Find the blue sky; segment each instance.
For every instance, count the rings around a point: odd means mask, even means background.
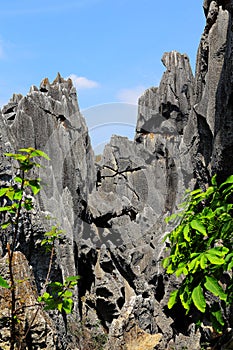
[[[77,88],[80,108],[86,110],[93,106],[116,102],[136,104],[137,98],[148,87],[158,85],[164,69],[160,59],[165,51],[176,50],[189,55],[193,69],[194,67],[197,48],[204,25],[204,17],[202,7],[203,0],[169,0],[165,1],[147,0],[140,1],[136,0],[44,0],[37,1],[24,0],[9,0],[1,2],[0,21],[0,105],[6,103],[14,92],[26,94],[32,84],[38,85],[45,76],[53,81],[59,71],[63,77],[72,76]]]

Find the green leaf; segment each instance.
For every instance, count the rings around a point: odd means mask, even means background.
[[[0,197],[4,196],[8,190],[8,186],[7,188],[1,188],[0,191]]]
[[[205,255],[211,264],[216,265],[223,265],[225,262],[226,261],[222,258],[218,257],[218,256],[206,253]]]
[[[167,268],[166,273],[169,274],[173,274],[176,270],[173,266],[173,264],[170,264]]]
[[[198,256],[192,260],[190,261],[192,262],[188,263],[188,268],[191,273],[195,273],[198,268],[199,264],[200,265],[201,256],[199,253]]]
[[[215,186],[217,185],[217,175],[216,174],[212,177],[211,182],[211,184]]]
[[[78,281],[80,278],[80,276],[78,275],[74,276],[70,276],[65,278],[65,282],[69,282]]]
[[[63,307],[63,303],[61,302],[57,304],[57,307],[58,311],[62,312]]]
[[[21,154],[5,153],[4,155],[12,158],[19,161],[20,162],[25,162],[27,160],[27,156]]]
[[[186,311],[187,309],[187,313],[189,312],[192,300],[190,297],[190,293],[191,294],[188,287],[186,286],[183,292],[184,293],[180,293],[180,299],[183,306]]]
[[[221,310],[219,308],[217,309],[212,308],[211,310],[211,314],[214,315],[215,318],[218,322],[220,324],[223,326],[224,326],[224,322]]]
[[[186,264],[182,262],[183,263],[179,263],[178,268],[175,273],[178,278],[182,273],[185,274],[186,274],[187,270],[186,268]]]
[[[2,223],[1,226],[2,229],[5,229],[10,226],[11,222],[9,221]]]
[[[25,162],[21,162],[20,165],[20,169],[26,172],[27,172],[33,168],[36,164],[35,163],[27,162],[23,163]]]
[[[220,309],[218,304],[216,303],[211,307],[210,312],[210,316],[213,328],[215,328],[213,329],[219,333],[221,333],[225,323],[224,322],[224,321],[221,309]]]
[[[42,157],[48,160],[50,160],[50,159],[46,153],[40,150],[35,150],[31,153],[31,157],[33,157],[37,156]]]
[[[5,207],[0,207],[0,212],[7,211],[11,211],[12,210],[12,206],[3,206]]]
[[[26,198],[23,204],[23,205],[27,211],[31,211],[29,210],[33,209],[33,207],[32,198]]]
[[[51,296],[48,292],[44,292],[46,293],[42,293],[44,294],[40,297],[43,298],[44,302],[45,301],[51,298]]]
[[[212,248],[207,251],[207,253],[213,255],[221,257],[224,257],[229,251],[229,249],[227,247],[223,246],[217,246],[219,247]]]
[[[165,222],[168,223],[176,219],[177,219],[178,215],[177,214],[173,214],[165,218]]]
[[[31,147],[27,148],[20,148],[19,151],[21,152],[30,153],[35,149]]]
[[[230,271],[233,267],[233,258],[231,261],[227,266],[227,271]]]
[[[32,190],[33,194],[35,195],[39,192],[41,187],[40,186],[40,179],[35,179],[37,180],[29,180],[29,184],[28,184]]]
[[[0,287],[8,289],[10,288],[10,286],[6,280],[2,277],[0,275]]]
[[[229,260],[233,259],[233,252],[232,252],[228,254],[227,255],[225,258],[225,262],[229,262]]]
[[[63,290],[63,284],[60,282],[57,281],[50,283],[49,286],[52,287],[53,292],[55,291],[59,291]]]
[[[168,266],[170,262],[170,257],[166,257],[165,259],[164,257],[162,264],[164,269],[166,269]]]
[[[228,177],[226,181],[221,184],[219,188],[221,189],[221,188],[227,184],[232,184],[233,182],[233,175],[232,175]]]
[[[8,190],[5,195],[11,200],[9,201],[12,201],[14,197],[15,191],[13,187],[9,187]]]
[[[211,186],[206,190],[205,194],[206,196],[206,198],[210,196],[215,190],[215,188]]]
[[[205,255],[206,254],[202,254],[200,260],[200,266],[202,270],[203,268],[203,271],[206,267],[207,259]]]
[[[177,300],[177,298],[179,290],[174,290],[176,291],[172,291],[170,294],[169,300],[167,305],[168,305],[169,310],[170,309],[176,304]]]
[[[188,234],[189,234],[189,225],[188,224],[186,225],[185,226],[183,230],[184,238],[187,242],[189,242],[191,241],[191,239]]]
[[[186,190],[187,192],[191,194],[191,196],[195,196],[193,195],[204,192],[199,188],[199,189],[194,190],[190,192],[190,190]]]
[[[232,219],[229,221],[225,222],[221,230],[221,235],[223,236],[233,231],[233,221]]]
[[[23,196],[23,191],[21,190],[15,190],[14,197],[13,199],[16,200],[21,200]]]
[[[14,181],[18,183],[22,183],[22,181],[23,181],[21,177],[16,176],[14,179]]]
[[[198,220],[194,220],[196,219],[192,220],[190,223],[190,226],[195,230],[201,233],[205,236],[207,236],[206,230],[204,225]]]
[[[66,290],[63,294],[64,298],[71,298],[73,294],[72,291],[68,290]]]
[[[70,314],[72,311],[73,303],[72,299],[65,299],[63,302],[63,310],[64,310],[66,314]]]
[[[227,297],[227,296],[224,292],[222,288],[219,284],[217,280],[213,277],[209,276],[205,276],[206,281],[204,285],[206,289],[212,293],[214,295],[218,297],[222,300],[226,301]]]
[[[193,302],[197,309],[203,313],[205,312],[206,307],[206,303],[205,298],[203,294],[203,290],[201,286],[199,285],[193,289],[192,294],[192,298]]]

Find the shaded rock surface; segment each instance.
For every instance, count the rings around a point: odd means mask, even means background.
[[[194,87],[195,97],[192,112],[192,116],[189,120],[185,135],[185,140],[191,149],[195,160],[194,167],[197,178],[199,178],[200,183],[207,182],[209,177],[218,172],[222,180],[232,173],[232,139],[232,127],[233,129],[232,116],[233,112],[232,107],[233,96],[232,91],[232,38],[233,34],[232,29],[232,14],[233,6],[232,1],[204,1],[204,7],[206,18],[206,25],[200,43],[197,56],[196,69],[196,74]]]
[[[178,134],[182,134],[192,108],[193,96],[194,79],[190,65],[188,56],[185,54],[181,54],[175,51],[163,54],[162,61],[166,69],[158,88],[154,87],[146,90],[144,94],[139,100],[139,112],[136,129],[137,133],[158,133],[162,131],[169,134],[173,134],[175,129]],[[173,130],[169,126],[169,124],[173,125]],[[171,123],[166,123],[166,120],[170,120]]]
[[[18,341],[17,348],[25,349],[31,346],[36,349],[58,349],[60,346],[54,325],[52,319],[44,312],[40,306],[34,307],[37,303],[37,292],[34,277],[25,257],[22,253],[16,252],[14,256],[13,267],[13,271],[16,281],[15,295],[16,293],[16,307],[19,311],[17,315],[19,321],[16,327],[16,332]],[[0,326],[1,330],[0,341],[0,348],[5,350],[10,349],[9,315],[9,306],[11,302],[11,298],[9,289],[0,288]],[[9,273],[7,267],[7,261],[8,257],[7,255],[0,259],[0,273],[3,278],[9,279]],[[24,337],[27,332],[26,340]],[[33,322],[35,316],[36,321]]]
[[[71,80],[64,80],[59,74],[52,84],[45,78],[38,87],[32,86],[27,96],[15,95],[3,109],[0,117],[1,135],[0,175],[1,185],[11,180],[14,165],[1,154],[6,151],[15,150],[20,147],[34,147],[44,150],[52,160],[43,164],[47,167],[38,173],[45,184],[39,196],[32,216],[24,218],[19,234],[17,249],[24,254],[32,267],[36,283],[35,291],[39,293],[47,272],[48,259],[40,247],[43,234],[53,222],[58,222],[66,234],[65,241],[56,246],[56,259],[53,266],[52,277],[60,280],[69,275],[81,274],[82,278],[79,282],[72,316],[51,314],[46,316],[42,313],[37,325],[42,328],[47,316],[50,326],[49,333],[56,349],[124,349],[128,350],[139,349],[181,349],[187,347],[191,350],[201,349],[200,340],[203,336],[195,327],[191,318],[187,318],[178,307],[172,312],[166,308],[170,290],[178,285],[179,281],[166,276],[161,266],[165,245],[163,238],[172,227],[165,226],[164,217],[177,210],[186,188],[194,188],[197,183],[205,188],[215,171],[223,178],[232,173],[232,98],[232,1],[204,1],[204,9],[207,21],[198,51],[195,79],[192,73],[187,55],[174,51],[164,54],[162,60],[166,69],[159,86],[148,89],[139,100],[138,117],[134,142],[119,136],[113,136],[105,148],[100,162],[95,164],[85,121],[79,111],[76,93]],[[7,234],[1,236],[1,255],[5,255],[7,238]],[[226,343],[231,344],[232,340],[229,334]],[[52,349],[49,342],[47,349]]]

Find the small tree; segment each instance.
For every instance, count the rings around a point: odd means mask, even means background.
[[[167,308],[171,309],[179,300],[188,315],[192,313],[193,307],[200,311],[200,317],[199,322],[201,322],[203,317],[210,320],[214,328],[220,334],[226,325],[226,314],[227,308],[233,303],[233,276],[232,272],[233,264],[233,206],[232,202],[233,182],[233,176],[230,176],[222,185],[217,185],[216,176],[214,176],[210,187],[204,192],[199,189],[193,191],[188,194],[188,200],[184,205],[184,209],[181,214],[171,216],[168,220],[172,220],[178,216],[180,220],[179,225],[170,233],[165,237],[171,242],[170,255],[163,260],[163,265],[168,274],[174,274],[178,277],[183,276],[182,282],[179,288],[171,293]]]
[[[13,261],[20,229],[20,222],[22,219],[22,215],[25,211],[30,212],[33,208],[33,197],[39,193],[41,186],[39,178],[31,178],[27,176],[33,168],[41,166],[36,159],[41,158],[50,159],[43,151],[32,148],[24,148],[19,150],[19,153],[6,153],[5,155],[17,161],[19,165],[17,169],[17,176],[14,177],[11,185],[4,187],[0,189],[0,195],[4,204],[0,207],[0,212],[5,212],[4,220],[1,224],[2,229],[11,228],[10,239],[7,244],[8,261],[9,277],[9,281],[0,276],[0,287],[10,289],[11,298],[10,313],[9,322],[10,320],[10,350],[14,350],[16,344],[20,342],[17,338],[17,324],[19,321],[17,317],[20,310],[16,304],[16,283],[13,266]],[[55,241],[62,239],[63,233],[56,225],[50,231],[45,233],[44,238],[41,243],[50,254],[50,258],[47,275],[41,295],[38,298],[37,311],[42,306],[47,310],[52,310],[56,309],[60,312],[71,313],[73,305],[73,289],[77,282],[80,276],[69,276],[65,278],[64,283],[58,282],[49,283],[53,259],[55,252]],[[36,318],[37,312],[36,312],[30,323],[29,327],[25,334],[26,337]]]

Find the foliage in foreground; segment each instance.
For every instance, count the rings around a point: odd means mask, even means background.
[[[1,222],[1,228],[10,230],[10,238],[7,244],[8,258],[9,281],[0,276],[0,287],[5,288],[10,290],[11,300],[9,308],[10,338],[10,349],[13,350],[20,341],[17,335],[17,324],[19,323],[18,314],[25,309],[18,307],[16,297],[16,290],[17,282],[14,275],[13,262],[14,254],[16,249],[20,228],[20,224],[24,213],[29,213],[34,207],[34,196],[40,192],[41,182],[40,178],[30,178],[31,170],[41,166],[37,159],[41,158],[50,159],[43,151],[32,148],[24,148],[19,150],[19,153],[7,153],[5,155],[18,162],[17,175],[13,179],[11,184],[0,189],[1,204],[0,211],[2,214],[3,222]],[[35,307],[37,311],[31,321],[29,328],[35,322],[37,313],[42,306],[46,310],[53,310],[57,309],[60,312],[71,313],[73,308],[73,290],[80,276],[69,276],[65,278],[64,282],[50,282],[50,277],[53,260],[55,253],[55,242],[62,239],[63,233],[57,226],[53,226],[51,231],[45,233],[44,238],[41,243],[50,257],[47,275],[42,290],[42,295],[38,297],[38,303]],[[31,329],[26,329],[25,336],[29,331]]]
[[[233,206],[232,202],[233,182],[233,175],[220,185],[217,185],[216,176],[212,177],[211,185],[204,193],[200,188],[189,193],[187,201],[183,204],[183,212],[176,215],[172,215],[168,220],[174,220],[178,216],[180,220],[179,225],[170,233],[165,237],[171,242],[170,255],[163,260],[163,265],[167,273],[183,277],[181,286],[170,294],[168,305],[169,310],[178,302],[182,302],[181,303],[187,314],[191,314],[194,307],[200,311],[200,315],[199,324],[204,317],[211,322],[212,326],[217,332],[221,333],[226,325],[226,318],[227,308],[233,303],[233,279],[232,275],[233,263]]]

